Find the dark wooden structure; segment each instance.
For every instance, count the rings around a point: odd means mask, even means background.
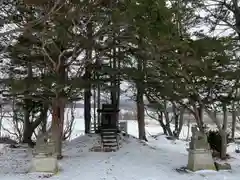
[[[103,104],[102,107],[102,109],[99,109],[98,112],[99,113],[101,114],[100,123],[100,124],[97,129],[98,129],[98,133],[102,134],[101,135],[101,139],[103,148],[106,148],[115,150],[119,148],[118,143],[118,133],[119,129],[118,128],[118,124],[117,117],[119,110],[115,108],[115,106],[111,104]]]
[[[117,116],[119,111],[118,109],[116,110],[115,106],[111,104],[102,104],[102,109],[99,109],[98,111],[101,115],[100,129],[101,128],[106,129],[110,129],[114,128],[114,129],[118,127]]]

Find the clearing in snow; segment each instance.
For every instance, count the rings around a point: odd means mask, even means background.
[[[21,148],[11,149],[7,147],[2,148],[0,158],[0,180],[32,180],[40,178],[47,178],[50,180],[128,180],[175,180],[180,179],[188,180],[192,179],[197,180],[239,180],[240,176],[240,156],[234,153],[229,152],[233,157],[227,161],[232,165],[232,172],[224,171],[217,172],[213,171],[200,171],[195,173],[184,171],[182,167],[186,166],[188,157],[187,154],[187,142],[178,140],[174,141],[168,140],[163,136],[159,136],[149,140],[149,143],[142,142],[133,137],[124,137],[122,141],[122,147],[116,152],[91,152],[90,150],[93,146],[98,144],[100,139],[98,135],[90,135],[86,136],[81,136],[64,145],[64,158],[59,162],[61,169],[59,173],[53,176],[48,174],[27,174],[31,163],[31,149]],[[231,146],[229,148],[231,151]]]

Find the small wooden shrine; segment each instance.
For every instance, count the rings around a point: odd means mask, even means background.
[[[106,150],[107,149],[111,151],[116,151],[119,147],[119,142],[118,131],[119,133],[118,124],[118,118],[117,118],[119,110],[115,108],[115,106],[111,104],[103,104],[101,109],[97,112],[101,114],[100,122],[100,126],[98,127],[98,131],[101,135],[101,140],[102,148]]]
[[[102,104],[102,109],[99,109],[98,112],[99,113],[101,118],[100,119],[100,127],[98,128],[103,129],[118,129],[118,122],[117,118],[119,110],[115,108],[115,106],[111,104]]]

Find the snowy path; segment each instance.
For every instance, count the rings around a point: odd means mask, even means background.
[[[186,165],[187,162],[186,143],[179,141],[174,144],[162,137],[158,140],[151,140],[149,143],[150,147],[133,138],[126,139],[126,141],[118,152],[108,153],[89,152],[89,150],[97,140],[95,137],[88,137],[84,136],[74,140],[65,146],[64,154],[67,156],[60,162],[61,167],[63,170],[56,175],[47,179],[52,180],[178,180],[176,179],[189,180],[239,180],[240,176],[240,172],[237,172],[240,166],[240,162],[232,161],[233,168],[233,172],[204,172],[179,174],[175,169]],[[16,149],[12,152],[5,151],[3,155],[0,155],[0,180],[32,180],[40,178],[38,175],[23,173],[26,172],[29,166],[29,159],[31,158],[26,151]]]

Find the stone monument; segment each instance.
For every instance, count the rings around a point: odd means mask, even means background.
[[[50,140],[47,134],[42,134],[37,140],[36,145],[33,151],[33,155],[32,166],[31,171],[33,172],[52,173],[56,173],[58,170],[58,166],[56,153],[54,142]]]
[[[212,156],[212,155],[209,144],[208,143],[207,136],[203,133],[199,131],[198,131],[197,127],[192,127],[192,134],[191,141],[189,147],[188,163],[187,168],[192,171],[205,170],[216,170]]]

